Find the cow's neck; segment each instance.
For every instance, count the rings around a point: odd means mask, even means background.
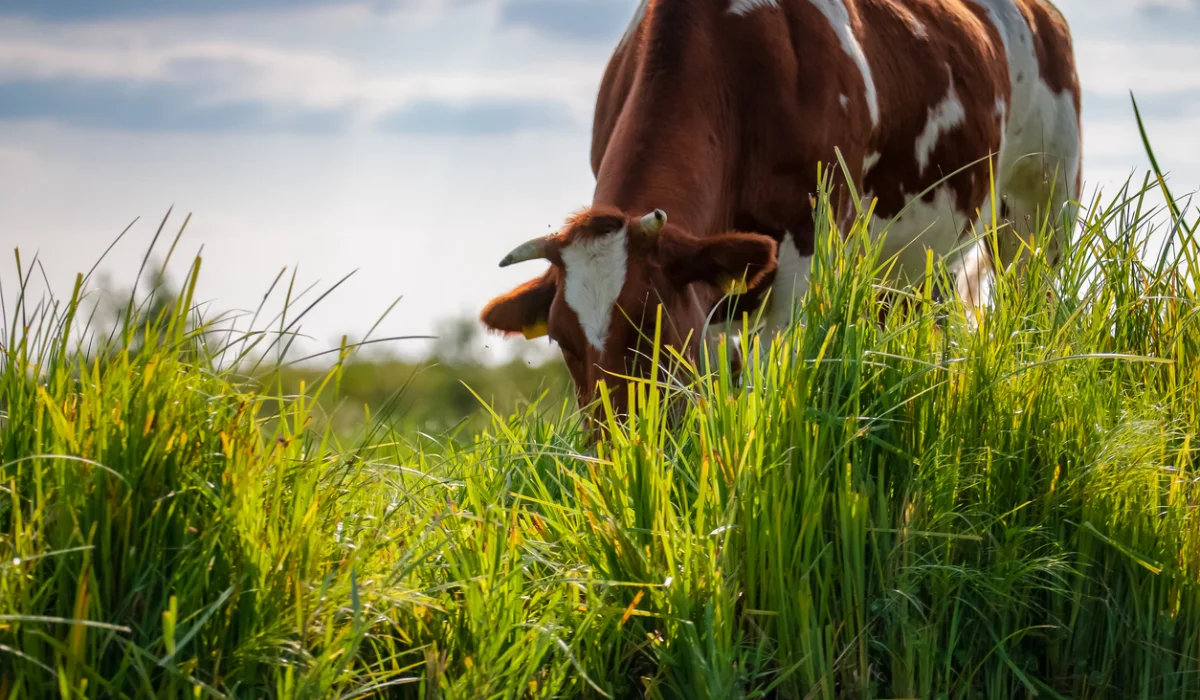
[[[594,203],[617,207],[632,217],[658,209],[665,210],[671,222],[700,237],[724,232],[732,217],[728,173],[735,171],[734,157],[735,127],[730,109],[730,96],[722,92],[724,67],[716,62],[712,35],[705,26],[708,17],[697,9],[698,4],[663,3],[656,6],[649,38],[643,52],[628,103],[624,105],[598,172]]]
[[[697,236],[704,236],[723,232],[722,227],[727,225],[729,205],[723,192],[724,176],[723,154],[705,144],[697,144],[696,140],[707,140],[704,125],[689,125],[677,127],[678,137],[670,138],[660,131],[649,137],[658,142],[639,147],[636,154],[622,153],[604,161],[597,182],[593,204],[614,206],[630,216],[640,216],[656,209],[664,210],[672,223]],[[698,133],[695,137],[681,135],[685,133]]]

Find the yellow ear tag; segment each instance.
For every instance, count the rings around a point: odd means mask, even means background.
[[[544,322],[541,322],[525,327],[522,332],[525,338],[530,340],[540,338],[546,336],[548,332],[547,324]]]
[[[748,287],[743,279],[737,279],[729,278],[723,282],[722,286],[725,292],[730,295],[737,295],[746,294],[748,291]]]

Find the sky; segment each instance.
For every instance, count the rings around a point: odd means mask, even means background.
[[[499,269],[496,262],[515,244],[558,227],[565,216],[590,202],[593,182],[588,159],[593,102],[606,63],[638,0],[7,0],[0,4],[0,250],[0,284],[12,298],[16,277],[11,251],[17,247],[25,261],[38,254],[53,292],[66,297],[77,273],[88,271],[131,220],[141,217],[100,267],[112,289],[130,285],[160,219],[174,206],[169,232],[192,215],[169,273],[177,283],[195,253],[202,251],[203,265],[197,296],[214,312],[255,308],[281,269],[295,271],[298,288],[329,286],[350,272],[355,274],[305,319],[303,348],[314,351],[335,345],[343,334],[360,339],[399,296],[400,300],[376,336],[429,334],[444,317],[476,313],[492,297],[537,274],[536,264]],[[1153,142],[1178,194],[1200,188],[1200,0],[1059,0],[1072,29],[1084,93],[1085,180],[1089,191],[1111,188],[1146,168],[1128,93],[1135,90]],[[526,341],[488,341],[497,356],[534,347]],[[415,354],[425,346],[412,341],[392,349]]]

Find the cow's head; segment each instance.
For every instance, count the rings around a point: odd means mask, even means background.
[[[698,238],[670,223],[662,210],[630,216],[614,208],[593,207],[569,219],[562,231],[518,246],[501,261],[501,267],[538,258],[551,262],[550,270],[490,302],[481,314],[482,322],[497,332],[534,338],[549,335],[559,346],[572,377],[581,408],[593,402],[598,381],[608,384],[616,412],[624,413],[626,393],[620,375],[647,377],[658,306],[663,306],[662,344],[676,348],[694,361],[709,312],[724,293],[754,289],[775,266],[776,242],[768,236],[746,233],[734,233]]]

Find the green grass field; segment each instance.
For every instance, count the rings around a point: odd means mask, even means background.
[[[279,375],[226,365],[191,307],[199,261],[173,304],[131,309],[113,336],[86,332],[83,278],[74,297],[51,307],[9,297],[0,384],[0,697],[459,698],[1200,698],[1200,461],[1200,300],[1194,287],[1200,255],[1195,214],[1157,212],[1169,248],[1145,247],[1152,212],[1144,194],[1166,187],[1152,179],[1084,207],[1082,227],[1060,269],[1049,272],[1036,254],[1025,276],[1001,278],[996,309],[972,330],[959,307],[916,294],[880,327],[873,277],[876,253],[855,227],[847,248],[822,244],[803,323],[775,342],[755,340],[743,388],[716,374],[664,360],[670,379],[636,386],[637,410],[627,425],[610,421],[598,446],[591,446],[570,403],[552,398],[491,417],[478,432],[445,439],[373,420],[357,431],[337,430],[319,408],[336,393],[347,363],[292,390]]]

